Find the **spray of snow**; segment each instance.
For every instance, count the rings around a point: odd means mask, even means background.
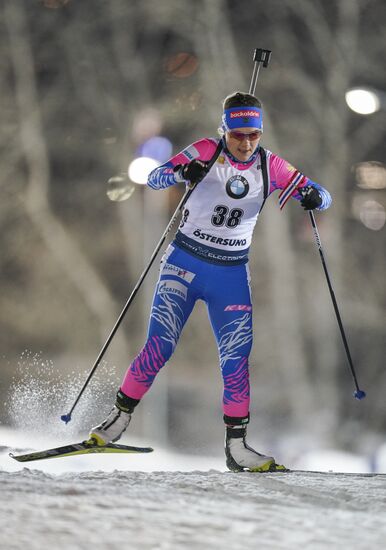
[[[63,435],[67,437],[76,435],[95,424],[95,419],[100,417],[113,401],[118,385],[115,368],[102,363],[79,401],[71,422],[67,426],[61,421],[60,416],[68,412],[73,404],[87,377],[88,372],[72,371],[63,376],[55,366],[52,360],[44,359],[41,354],[24,351],[18,363],[14,378],[9,390],[6,404],[9,417],[9,424],[13,427],[26,433],[50,436],[58,438]]]

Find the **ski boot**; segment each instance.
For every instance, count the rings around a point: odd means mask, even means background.
[[[241,425],[239,426],[226,426],[226,433],[225,444],[226,464],[229,470],[235,472],[247,471],[252,472],[267,472],[286,471],[286,467],[276,464],[274,458],[257,452],[246,443],[246,426]]]
[[[106,419],[102,423],[91,429],[87,443],[94,445],[103,446],[107,445],[109,443],[119,440],[131,421],[131,414],[139,401],[131,398],[122,393],[123,392],[118,390],[116,402]]]

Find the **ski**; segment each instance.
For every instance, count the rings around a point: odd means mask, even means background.
[[[356,476],[369,477],[373,477],[381,475],[385,475],[386,474],[375,473],[371,473],[352,472],[330,471],[305,470],[288,469],[282,473],[287,473],[303,475],[315,475],[338,476]]]
[[[148,453],[154,450],[150,447],[141,447],[122,445],[110,443],[104,446],[94,445],[86,441],[82,442],[40,451],[19,455],[14,455],[13,453],[9,453],[10,457],[20,462],[27,462],[39,460],[64,457],[96,453]]]

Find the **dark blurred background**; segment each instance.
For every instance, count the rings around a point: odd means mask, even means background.
[[[256,92],[263,102],[266,116],[263,144],[332,192],[333,206],[326,212],[315,215],[360,384],[369,396],[361,403],[352,398],[353,385],[309,219],[294,200],[280,213],[276,196],[271,196],[257,225],[251,257],[255,337],[251,363],[252,401],[250,434],[272,447],[280,446],[281,436],[292,437],[294,452],[319,443],[357,452],[371,452],[383,440],[386,426],[385,401],[385,247],[386,169],[385,165],[386,107],[385,45],[386,5],[384,0],[272,0],[268,1],[184,0],[24,0],[2,0],[0,13],[1,155],[0,245],[1,253],[0,339],[1,343],[0,411],[2,425],[15,425],[15,409],[21,418],[36,406],[45,417],[41,399],[30,387],[46,387],[57,407],[62,395],[54,384],[79,379],[78,391],[168,222],[183,192],[182,187],[156,192],[129,180],[127,170],[149,139],[160,136],[171,142],[173,154],[200,137],[217,135],[224,97],[235,90],[248,91],[256,46],[273,50],[270,67],[261,69]],[[198,303],[175,353],[138,410],[134,432],[179,450],[217,452],[222,446],[221,382],[215,345],[204,306]],[[155,265],[108,351],[98,385],[92,386],[78,421],[85,432],[107,412],[127,366],[144,342],[150,303],[158,271]],[[366,116],[350,110],[345,98],[349,89],[364,86],[379,91],[380,109]],[[109,200],[108,179],[118,175],[133,194],[125,201]],[[103,384],[105,372],[114,372],[113,383]],[[59,403],[65,414],[68,404]]]

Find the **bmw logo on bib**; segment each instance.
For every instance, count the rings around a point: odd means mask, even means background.
[[[248,194],[249,190],[249,184],[247,180],[243,176],[239,175],[235,175],[228,180],[226,184],[226,191],[229,196],[235,199],[240,199],[244,197]]]

